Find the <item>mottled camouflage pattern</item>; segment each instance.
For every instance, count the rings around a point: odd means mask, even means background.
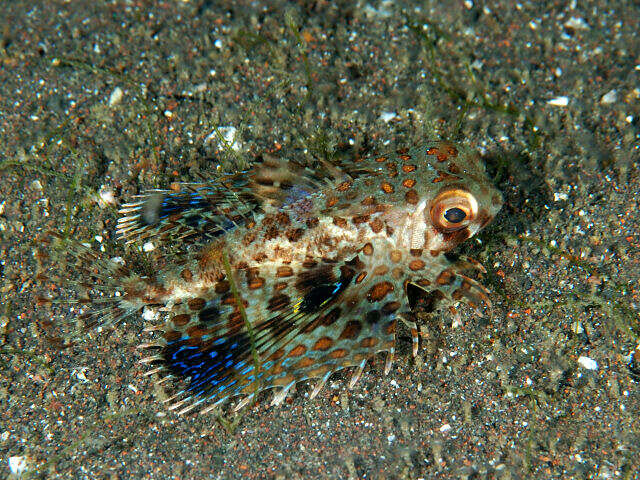
[[[489,182],[476,156],[449,143],[433,142],[419,148],[400,150],[393,154],[356,160],[350,165],[321,164],[312,170],[295,163],[266,157],[250,171],[224,177],[216,182],[183,185],[174,191],[154,191],[123,207],[118,232],[128,243],[150,239],[171,244],[183,240],[202,244],[197,254],[189,253],[176,265],[153,276],[141,277],[120,266],[104,266],[102,270],[117,269],[121,295],[107,312],[107,321],[115,321],[149,304],[171,313],[154,342],[145,345],[153,353],[144,359],[162,379],[177,378],[182,387],[171,399],[171,407],[183,413],[204,406],[210,408],[232,397],[243,396],[238,408],[263,390],[278,387],[274,403],[282,401],[290,387],[305,379],[320,379],[311,396],[315,396],[332,373],[347,367],[356,367],[350,385],[356,382],[367,360],[379,352],[388,352],[386,371],[392,366],[397,320],[403,320],[412,332],[415,356],[419,339],[409,300],[408,288],[419,288],[429,300],[431,309],[447,307],[455,314],[455,304],[462,301],[476,309],[488,300],[485,288],[461,272],[484,269],[476,262],[466,258],[453,263],[443,255],[487,225],[501,208],[501,197]],[[450,224],[446,218],[458,220],[460,196],[469,208],[465,222]],[[226,275],[225,256],[233,276],[233,283]],[[90,255],[79,250],[75,257]]]

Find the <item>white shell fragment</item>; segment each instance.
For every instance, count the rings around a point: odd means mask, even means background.
[[[11,456],[8,460],[9,468],[12,474],[18,476],[22,475],[27,469],[27,457],[23,456]]]
[[[210,144],[215,144],[218,149],[223,149],[230,148],[235,151],[239,151],[242,147],[236,134],[238,130],[232,126],[221,126],[211,132],[205,139],[205,143]]]
[[[566,28],[570,28],[574,30],[589,30],[590,28],[588,24],[586,22],[582,17],[578,17],[573,16],[563,24]]]
[[[615,103],[617,100],[617,91],[614,89],[608,92],[601,97],[600,102],[602,104],[608,105],[609,104]]]
[[[116,87],[112,92],[109,98],[108,103],[109,106],[112,107],[118,104],[122,100],[123,96],[123,91],[120,87]]]
[[[395,112],[384,111],[380,113],[379,119],[380,119],[386,123],[387,123],[397,117],[397,113]]]
[[[584,356],[580,356],[578,359],[578,364],[580,365],[584,368],[588,370],[596,370],[598,369],[598,365],[596,361],[588,357]]]
[[[563,107],[567,106],[569,102],[569,98],[566,96],[561,96],[553,98],[547,101],[547,104],[554,106],[558,106]]]

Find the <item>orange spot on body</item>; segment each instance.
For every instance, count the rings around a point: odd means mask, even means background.
[[[449,158],[456,157],[458,153],[457,149],[451,145],[445,143],[438,147],[434,147],[430,148],[427,152],[428,155],[435,155],[438,162],[443,162],[449,159]]]
[[[401,306],[400,302],[394,301],[385,304],[381,309],[382,313],[386,315],[388,315],[394,312],[400,308]]]
[[[448,180],[457,180],[460,178],[458,177],[450,174],[446,172],[444,172],[438,171],[439,175],[440,176],[431,181],[433,182],[431,183],[439,183]]]
[[[189,337],[188,341],[193,344],[194,343],[198,343],[201,341],[201,337],[208,332],[204,329],[198,326],[194,326],[190,328],[186,332]]]
[[[276,283],[273,288],[275,290],[273,291],[278,291],[282,290],[286,288],[288,284],[285,282],[278,282],[280,283]]]
[[[285,233],[285,235],[289,241],[289,242],[294,243],[301,239],[305,232],[306,231],[302,228],[289,228]]]
[[[191,282],[193,278],[193,276],[192,272],[188,269],[184,269],[181,273],[181,277],[187,282]]]
[[[333,217],[333,224],[341,228],[346,229],[348,226],[347,220],[341,217]]]
[[[383,299],[389,293],[394,290],[393,284],[387,281],[385,281],[377,284],[372,287],[367,294],[367,298],[369,302],[377,302]]]
[[[375,204],[376,202],[375,198],[372,196],[366,196],[361,202],[362,205],[366,206],[370,206]]]
[[[398,280],[402,277],[403,271],[401,268],[397,267],[392,270],[392,275],[394,279]]]
[[[370,217],[369,215],[357,215],[359,216],[355,216],[352,218],[352,222],[356,225],[360,225],[358,224],[364,223],[369,221]]]
[[[345,181],[341,183],[335,188],[339,191],[343,192],[349,189],[353,185],[352,182],[349,181]]]
[[[385,330],[388,335],[391,335],[395,333],[396,327],[396,321],[392,321],[386,326]]]
[[[281,225],[286,225],[290,224],[290,219],[287,213],[280,211],[276,216],[276,221]]]
[[[329,354],[330,359],[331,358],[341,358],[345,357],[348,353],[349,352],[345,349],[337,349],[333,351]]]
[[[277,266],[276,276],[280,278],[288,277],[293,276],[294,273],[292,268],[289,266],[279,266],[278,268]]]
[[[303,345],[298,345],[290,351],[288,356],[291,357],[295,357],[300,356],[306,353],[306,347]]]
[[[362,327],[360,322],[354,321],[350,321],[345,328],[338,339],[340,340],[347,339],[355,339],[361,331]]]
[[[283,372],[284,372],[284,367],[280,364],[282,363],[277,363],[270,369],[270,373],[274,375],[277,375]]]
[[[323,337],[316,342],[313,347],[313,350],[318,351],[324,351],[328,349],[332,346],[333,342],[332,338],[327,337]]]
[[[264,278],[260,277],[253,277],[248,283],[248,288],[252,290],[259,289],[263,287],[265,282]]]
[[[363,339],[360,343],[360,347],[365,348],[369,348],[374,346],[378,343],[378,339],[374,337],[370,337]]]
[[[280,348],[270,356],[267,360],[270,361],[275,361],[283,357],[284,355],[284,349],[282,348]]]
[[[385,265],[379,265],[375,267],[372,273],[376,276],[381,276],[386,274],[389,270],[389,268]]]
[[[187,304],[188,304],[189,309],[193,311],[198,311],[203,309],[206,303],[205,299],[199,298],[194,298],[189,300],[188,300]]]
[[[455,276],[455,275],[452,271],[448,270],[444,270],[444,271],[440,273],[436,279],[436,283],[440,285],[449,285],[453,283]]]
[[[180,314],[182,315],[177,315],[172,318],[172,321],[174,325],[179,326],[183,326],[189,323],[190,319],[191,319],[190,315],[186,314]]]
[[[315,360],[309,357],[306,357],[302,359],[296,364],[295,368],[306,368],[314,364]]]
[[[409,268],[414,271],[420,270],[424,268],[426,264],[425,263],[424,261],[416,259],[417,260],[412,260],[409,264]]]
[[[373,233],[377,233],[381,232],[384,227],[384,225],[381,219],[377,217],[376,216],[369,224],[370,227]]]
[[[405,193],[405,200],[408,204],[415,205],[419,202],[419,198],[417,192],[412,189]]]
[[[381,185],[381,188],[384,193],[389,194],[393,193],[394,191],[394,186],[387,182],[383,182]]]

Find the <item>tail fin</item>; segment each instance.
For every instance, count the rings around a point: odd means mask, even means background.
[[[108,259],[78,241],[66,239],[56,232],[49,232],[41,241],[39,250],[36,255],[38,266],[37,281],[48,291],[71,286],[77,291],[75,298],[63,298],[57,299],[49,295],[40,296],[37,300],[37,306],[50,306],[54,304],[73,304],[81,306],[83,311],[78,318],[84,322],[84,329],[88,330],[96,327],[117,324],[137,311],[147,304],[144,300],[144,292],[148,290],[149,280],[131,271],[120,258]]]

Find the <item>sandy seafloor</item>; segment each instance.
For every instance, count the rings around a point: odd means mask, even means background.
[[[360,2],[76,1],[4,1],[0,5],[0,473],[3,477],[117,479],[279,478],[625,479],[640,478],[640,352],[632,356],[639,341],[640,179],[638,174],[640,101],[640,8],[636,2],[418,2],[364,1]],[[494,310],[482,319],[463,308],[461,326],[439,317],[423,322],[423,347],[416,361],[411,358],[408,332],[401,332],[397,360],[389,376],[383,377],[383,358],[371,363],[353,391],[344,389],[346,374],[335,375],[316,399],[309,401],[310,386],[300,385],[280,408],[269,407],[269,396],[243,413],[234,430],[222,428],[215,415],[177,417],[160,403],[166,393],[145,376],[136,345],[149,338],[140,332],[144,321],[137,318],[104,333],[85,336],[66,349],[49,339],[48,320],[74,322],[69,308],[35,309],[35,242],[43,231],[57,228],[82,241],[100,236],[112,256],[116,206],[145,189],[213,175],[217,168],[229,170],[266,150],[308,161],[318,155],[346,159],[360,153],[384,151],[436,137],[454,138],[480,152],[507,202],[494,223],[461,250],[481,260],[489,271],[483,282],[493,291]],[[234,142],[232,152],[220,147],[215,128]]]

